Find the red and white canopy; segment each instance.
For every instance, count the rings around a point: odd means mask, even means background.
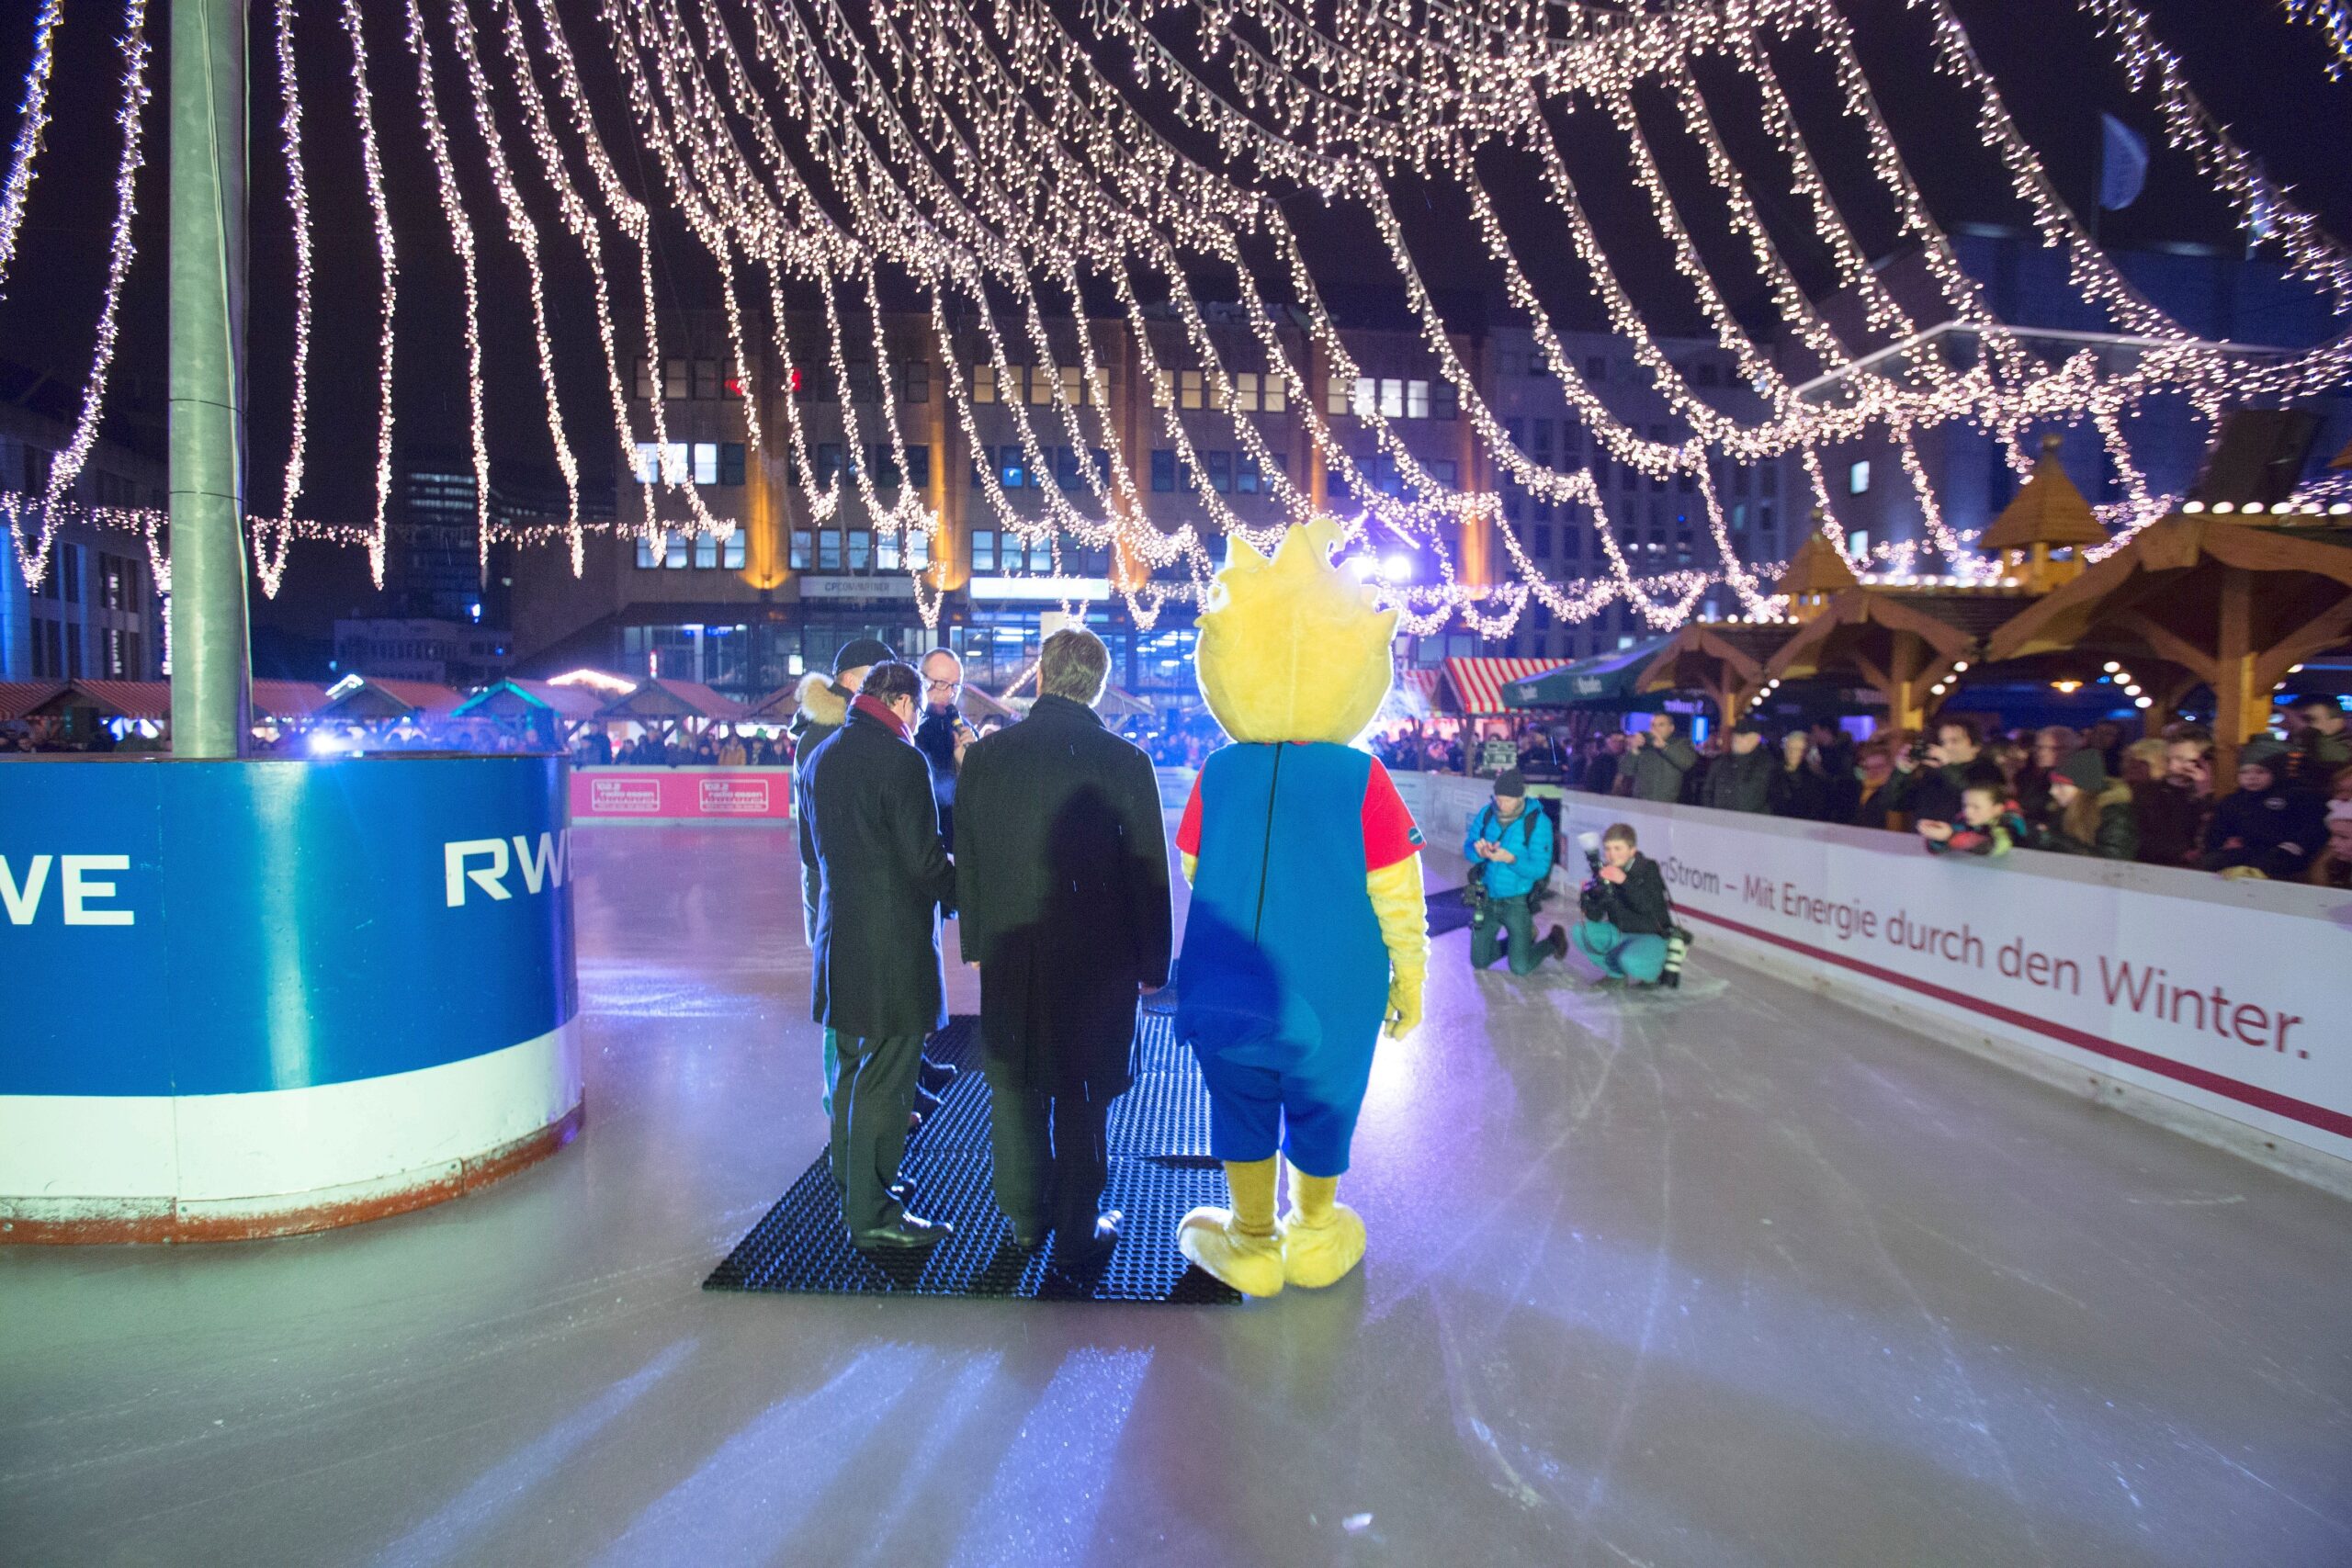
[[[1502,699],[1502,686],[1508,682],[1529,679],[1560,667],[1561,660],[1536,658],[1457,657],[1444,660],[1443,669],[1462,714],[1476,716],[1499,716],[1511,711]]]

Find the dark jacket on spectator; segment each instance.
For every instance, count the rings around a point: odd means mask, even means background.
[[[2328,737],[2307,726],[2290,741],[2286,765],[2290,780],[2299,787],[2326,793],[2335,772],[2352,762],[2352,728]]]
[[[2138,846],[2135,858],[2142,863],[2177,867],[2194,866],[2202,850],[2202,831],[2211,806],[2211,800],[2165,779],[2154,779],[2132,786]]]
[[[2109,860],[2132,861],[2138,849],[2138,832],[2130,786],[2120,780],[2111,781],[2096,798],[2096,828],[2091,840],[2081,840],[2067,830],[2064,809],[2049,797],[2039,818],[2032,818],[2025,847],[2050,852],[2083,855]]]
[[[1612,794],[1620,760],[1618,756],[1604,750],[1594,754],[1588,762],[1583,778],[1583,788],[1589,793],[1607,795]]]
[[[1138,987],[1165,985],[1170,960],[1171,916],[1168,856],[1158,783],[1146,754],[1106,729],[1093,711],[1067,698],[1044,694],[1023,719],[967,749],[956,807],[963,842],[956,866],[964,956],[981,964],[983,1043],[990,1056],[1012,1068],[1019,1084],[1041,1092],[1109,1098],[1129,1088]]]
[[[1800,820],[1825,821],[1831,819],[1832,792],[1829,780],[1808,763],[1791,770],[1776,758],[1769,780],[1770,808],[1772,815]]]
[[[1624,934],[1667,935],[1672,924],[1672,904],[1657,863],[1638,852],[1625,868],[1626,880],[1614,886],[1595,874],[1583,886],[1578,900],[1586,919],[1608,922]]]
[[[925,1034],[946,1023],[939,942],[940,907],[955,904],[955,872],[940,842],[928,769],[921,755],[893,725],[862,705],[853,708],[845,725],[804,758],[794,782],[804,884],[804,917],[813,962],[813,1020],[843,1034],[865,1038]]]
[[[1906,813],[1916,819],[1955,821],[1959,818],[1962,791],[1971,784],[1987,784],[2007,794],[2007,784],[1996,762],[1982,755],[1968,763],[1952,762],[1898,773],[1888,787],[1894,794],[1886,809]]]
[[[1892,803],[1899,775],[1892,775],[1872,792],[1867,782],[1858,779],[1854,785],[1853,802],[1843,820],[1855,827],[1883,830],[1891,828]]]
[[[1674,803],[1680,800],[1684,777],[1698,761],[1698,752],[1688,739],[1679,735],[1670,737],[1662,746],[1654,742],[1646,745],[1633,758],[1631,797],[1658,803]]]
[[[1777,764],[1771,753],[1760,747],[1744,754],[1728,751],[1713,760],[1707,775],[1702,804],[1720,809],[1761,814],[1770,809],[1771,777]]]
[[[2252,866],[2271,880],[2291,880],[2301,875],[2325,845],[2324,798],[2316,793],[2278,783],[2265,792],[2238,790],[2218,800],[2206,836],[2205,869],[2217,871],[2235,866]],[[2232,840],[2239,841],[2236,848],[2227,847]]]

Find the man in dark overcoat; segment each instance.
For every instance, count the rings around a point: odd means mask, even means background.
[[[1040,654],[1038,698],[1023,720],[969,746],[958,782],[958,902],[963,955],[981,966],[983,1055],[992,1094],[995,1191],[1022,1247],[1033,1249],[1054,1231],[1064,1252],[1099,1251],[1116,1244],[1120,1214],[1098,1212],[1107,1175],[1106,1123],[1111,1102],[1133,1084],[1132,1052],[1138,997],[1168,981],[1172,922],[1165,830],[1156,775],[1146,753],[1107,729],[1093,710],[1106,682],[1107,651],[1093,633],[1071,627],[1046,638]]]
[[[929,769],[909,738],[921,702],[921,681],[913,667],[890,660],[869,669],[841,728],[802,761],[795,782],[807,919],[813,961],[813,1016],[837,1041],[841,1066],[831,1105],[832,1171],[843,1189],[843,1213],[854,1242],[863,1248],[903,1248],[933,1246],[951,1227],[908,1213],[892,1190],[906,1141],[924,1037],[946,1022],[939,941],[941,907],[954,908],[955,873],[939,838]]]

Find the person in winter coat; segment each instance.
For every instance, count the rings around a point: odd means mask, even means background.
[[[2202,856],[2205,828],[2212,809],[2211,736],[2199,728],[2177,732],[2166,744],[2165,766],[2159,775],[2132,786],[2138,841],[2137,858],[2142,863],[2177,867],[2194,867]]]
[[[1761,729],[1752,721],[1742,721],[1732,732],[1727,752],[1714,761],[1708,771],[1702,804],[1722,810],[1762,814],[1770,810],[1773,759],[1764,749]]]
[[[1655,862],[1639,853],[1636,831],[1629,823],[1611,824],[1603,835],[1601,866],[1581,889],[1579,903],[1583,918],[1571,935],[1572,945],[1611,976],[1623,977],[1644,987],[1657,983],[1667,959],[1667,938],[1672,928],[1672,906],[1662,874]]]
[[[1472,927],[1471,959],[1474,969],[1484,971],[1507,953],[1512,975],[1532,974],[1546,957],[1562,958],[1566,952],[1566,933],[1556,924],[1542,942],[1534,935],[1530,895],[1547,879],[1555,856],[1555,830],[1547,812],[1527,801],[1524,777],[1514,768],[1497,775],[1491,802],[1471,817],[1466,826],[1463,854],[1483,884],[1485,896]]]
[[[1883,830],[1897,826],[1890,818],[1889,803],[1894,773],[1892,745],[1874,739],[1856,750],[1856,781],[1853,802],[1844,819],[1847,825]]]
[[[2099,752],[2082,747],[2060,761],[2048,782],[2048,803],[2040,818],[2029,817],[2028,848],[2113,860],[2133,860],[2138,851],[2138,833],[2131,787],[2108,776]]]
[[[1102,694],[1110,656],[1094,633],[1069,627],[1046,639],[1039,657],[1037,697],[1025,718],[966,750],[958,784],[957,902],[964,959],[980,965],[982,1036],[991,1101],[995,1192],[1021,1248],[1033,1251],[1052,1230],[1064,1255],[1106,1250],[1118,1240],[1121,1214],[1098,1212],[1107,1176],[1107,1121],[1111,1102],[1131,1087],[1137,998],[1169,980],[1172,925],[1168,857],[1157,777],[1145,752],[1108,730],[1092,708]]]
[[[1611,736],[1594,739],[1582,782],[1585,792],[1606,795],[1613,794],[1621,761],[1619,737]]]
[[[2303,698],[2294,707],[2302,723],[2291,739],[2287,776],[2298,787],[2325,792],[2335,772],[2352,762],[2352,728],[2336,697],[2319,695]]]
[[[2326,805],[2327,844],[2307,871],[2303,879],[2312,886],[2352,891],[2352,800],[2332,800]]]
[[[1698,762],[1697,751],[1689,739],[1678,734],[1673,716],[1662,713],[1652,716],[1649,727],[1649,742],[1629,758],[1632,780],[1631,797],[1645,801],[1670,804],[1680,800],[1685,777]]]
[[[1907,752],[1895,754],[1897,775],[1887,809],[1906,814],[1916,822],[1935,821],[1949,825],[1960,818],[1962,790],[1971,784],[1987,784],[2007,799],[2007,782],[1995,763],[1984,754],[1982,731],[1973,720],[1948,717],[1935,724],[1926,752],[1927,768],[1914,766]]]
[[[812,959],[812,1014],[835,1042],[840,1066],[831,1098],[831,1161],[853,1242],[861,1248],[913,1248],[935,1245],[951,1228],[909,1213],[895,1190],[917,1086],[924,1037],[946,1022],[939,941],[941,907],[954,907],[955,873],[939,840],[928,768],[909,739],[920,700],[920,678],[911,666],[887,660],[869,669],[842,727],[806,757],[794,783],[804,880],[804,911]]]
[[[1823,821],[1829,819],[1833,796],[1830,784],[1812,757],[1811,735],[1802,729],[1792,729],[1782,737],[1779,764],[1772,770],[1768,782],[1768,802],[1771,815],[1798,820]]]
[[[876,638],[853,638],[838,649],[830,677],[813,671],[802,680],[796,694],[797,706],[789,729],[799,757],[804,759],[843,725],[851,705],[866,673],[875,664],[894,659],[889,648]]]
[[[2029,821],[2040,819],[2049,800],[2051,782],[2062,762],[2083,747],[2079,734],[2068,726],[2053,725],[2041,728],[2034,733],[2030,761],[2012,781],[2013,796],[2021,813]]]
[[[940,648],[924,656],[921,666],[925,690],[923,714],[913,738],[930,767],[942,838],[951,854],[956,852],[955,812],[959,768],[966,749],[977,736],[960,710],[964,673],[962,660],[951,649]]]
[[[1929,854],[1961,853],[1987,858],[2003,857],[2029,830],[2000,787],[1986,781],[1963,785],[1956,822],[1931,818],[1921,820],[1916,827]]]
[[[2248,741],[2239,753],[2238,790],[2218,801],[2206,834],[2205,870],[2255,874],[2272,880],[2292,880],[2301,875],[2319,852],[2324,839],[2324,798],[2312,791],[2290,788],[2283,776],[2288,748],[2269,736]]]

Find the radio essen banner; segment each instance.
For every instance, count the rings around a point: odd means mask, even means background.
[[[2224,885],[2192,874],[2022,853],[2001,862],[1928,855],[1916,836],[1834,829],[1779,830],[1718,812],[1653,810],[1569,795],[1562,881],[1585,874],[1573,836],[1631,819],[1702,946],[1717,931],[1747,937],[1896,989],[1968,1024],[2335,1156],[2352,1158],[2352,1029],[2346,1029],[2346,909],[2301,916],[2233,903]]]
[[[634,820],[767,822],[777,825],[789,819],[791,808],[789,769],[716,770],[692,768],[629,769],[576,769],[570,777],[571,818],[576,824]]]

